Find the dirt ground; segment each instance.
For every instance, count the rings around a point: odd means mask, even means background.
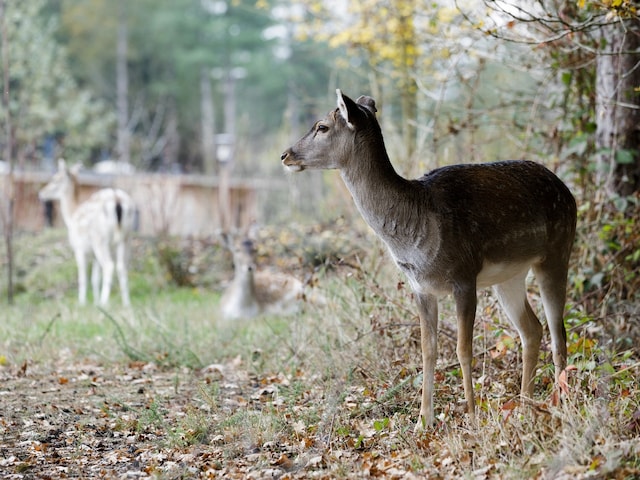
[[[251,479],[358,478],[412,479],[417,478],[458,478],[474,461],[429,445],[436,437],[404,438],[402,429],[390,428],[376,448],[367,448],[367,442],[387,431],[383,424],[366,431],[353,443],[340,447],[321,437],[331,429],[299,419],[313,417],[304,411],[319,412],[318,405],[328,403],[320,387],[312,387],[298,394],[293,405],[280,394],[294,388],[283,374],[261,377],[246,372],[239,358],[227,364],[215,364],[198,370],[160,367],[154,363],[134,362],[103,365],[92,360],[78,361],[69,354],[52,364],[0,366],[0,479],[110,478],[126,479],[147,478],[247,478]],[[479,470],[470,469],[476,479],[502,478],[496,464],[489,462]],[[610,476],[594,478],[636,478],[637,468],[627,461]],[[415,465],[416,452],[435,450],[431,464]],[[351,402],[357,411],[362,400],[348,394],[336,408],[349,410]],[[563,472],[562,478],[590,478],[590,466],[580,465],[580,475]],[[625,441],[630,459],[636,454],[632,442]],[[309,378],[303,378],[305,386],[312,384]],[[533,478],[547,478],[539,472]],[[319,423],[332,421],[318,418]]]
[[[152,364],[134,363],[104,367],[91,362],[77,363],[68,362],[49,369],[24,365],[19,369],[0,368],[0,476],[7,479],[54,478],[138,478],[152,476],[163,478],[199,477],[204,478],[243,478],[250,472],[252,460],[264,463],[265,457],[257,454],[256,446],[246,445],[245,451],[231,462],[224,461],[229,448],[216,447],[225,439],[212,436],[204,443],[198,441],[197,435],[207,436],[198,423],[205,415],[208,422],[215,422],[218,415],[205,399],[207,386],[216,383],[221,414],[260,399],[266,386],[234,371],[233,366],[214,365],[196,373],[186,370],[163,370]],[[272,452],[267,456],[274,457],[272,468],[267,460],[266,465],[280,475],[284,472],[276,465],[283,452]],[[258,468],[255,478],[264,478],[263,468]],[[186,427],[192,421],[192,431]]]
[[[158,439],[163,432],[138,432],[135,412],[141,412],[156,396],[169,397],[177,412],[191,397],[190,381],[175,391],[173,373],[158,372],[152,367],[138,366],[106,368],[89,363],[63,366],[50,371],[32,370],[27,364],[17,372],[2,372],[0,427],[1,436],[0,451],[0,470],[6,478],[48,478],[118,476],[133,478],[147,475],[151,457],[158,454]]]

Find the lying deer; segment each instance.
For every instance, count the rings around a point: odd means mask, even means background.
[[[337,108],[315,124],[310,131],[281,156],[282,164],[294,173],[308,169],[338,169],[364,219],[385,243],[399,269],[404,272],[415,294],[420,321],[423,374],[422,398],[417,430],[433,424],[434,371],[437,357],[438,297],[450,293],[455,301],[458,327],[457,354],[462,370],[465,395],[471,421],[475,423],[475,407],[471,372],[473,332],[478,288],[492,286],[505,312],[520,334],[523,348],[521,395],[531,398],[543,329],[527,300],[525,280],[530,267],[536,276],[550,332],[556,385],[560,385],[560,376],[566,365],[566,333],[563,320],[569,259],[576,229],[576,203],[569,189],[549,169],[529,161],[512,161],[482,164],[454,165],[436,169],[416,180],[407,180],[396,173],[388,157],[376,115],[375,100],[363,95],[355,102],[337,90]]]
[[[256,271],[255,250],[253,243],[250,239],[233,240],[226,236],[222,239],[232,253],[234,266],[234,277],[230,285],[225,291],[221,300],[221,311],[224,318],[229,319],[252,318],[261,314],[274,315],[289,315],[298,312],[304,295],[304,284],[297,279],[287,274],[264,271]]]
[[[85,305],[87,292],[87,254],[93,254],[92,281],[94,303],[107,304],[109,299],[114,268],[112,248],[115,249],[115,262],[123,304],[130,305],[127,270],[128,238],[134,226],[134,207],[131,198],[123,190],[107,188],[97,191],[81,204],[78,199],[79,188],[76,176],[80,165],[68,169],[64,160],[59,160],[57,172],[47,184],[39,191],[39,197],[42,201],[53,200],[59,201],[61,214],[68,231],[69,240],[74,253],[78,269],[79,303]]]

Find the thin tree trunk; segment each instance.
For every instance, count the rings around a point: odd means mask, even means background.
[[[180,144],[180,136],[178,128],[178,116],[175,98],[171,96],[167,100],[167,119],[165,128],[166,144],[163,155],[165,165],[171,172],[180,165],[184,169],[189,170],[192,166],[184,164],[180,164],[179,160]]]
[[[121,0],[118,5],[117,49],[116,58],[117,118],[118,123],[117,140],[117,160],[124,162],[130,163],[130,142],[128,102],[128,78],[127,61],[128,41],[127,37],[126,8],[124,1]]]
[[[600,37],[601,51],[597,59],[596,92],[596,117],[597,121],[596,142],[596,150],[598,154],[598,184],[605,187],[606,191],[625,196],[640,190],[640,92],[638,88],[640,84],[640,25],[638,21],[619,21],[601,28]]]
[[[9,44],[6,29],[6,7],[5,0],[0,0],[0,13],[2,44],[3,86],[3,93],[2,100],[5,113],[5,126],[6,132],[4,157],[9,164],[9,172],[5,179],[6,183],[5,192],[7,199],[7,207],[5,227],[5,239],[7,255],[8,271],[7,270],[8,277],[7,298],[9,304],[13,304],[14,298],[13,271],[14,262],[13,245],[14,213],[14,204],[15,200],[14,187],[12,145],[12,130],[9,99],[10,99],[9,66]]]
[[[208,68],[202,68],[200,82],[201,104],[201,131],[203,169],[204,173],[211,175],[215,173],[216,169],[215,132],[214,107],[211,85],[211,81]]]

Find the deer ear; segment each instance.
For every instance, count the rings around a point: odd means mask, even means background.
[[[343,95],[340,89],[336,89],[337,99],[337,105],[340,113],[343,118],[347,124],[349,129],[354,130],[355,128],[353,122],[354,117],[357,113],[357,105],[350,98],[345,95]]]
[[[368,109],[370,112],[375,114],[377,111],[377,109],[375,105],[375,100],[371,97],[362,95],[356,101],[356,103]]]

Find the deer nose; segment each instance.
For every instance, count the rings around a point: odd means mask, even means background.
[[[283,152],[281,156],[281,161],[284,161],[289,155],[289,150],[288,150],[284,152]]]

